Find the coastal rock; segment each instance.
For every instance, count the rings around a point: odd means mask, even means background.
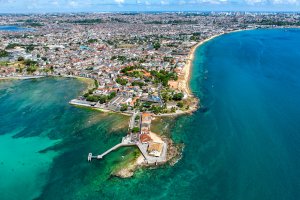
[[[115,176],[122,178],[129,178],[133,176],[134,174],[134,173],[131,169],[127,168],[122,168],[122,169],[112,174]]]
[[[184,145],[182,144],[176,144],[170,139],[166,139],[168,140],[169,148],[167,154],[167,162],[172,166],[174,165],[181,159],[182,151],[184,147]]]
[[[120,178],[129,178],[133,176],[135,171],[140,168],[143,167],[150,169],[156,169],[161,166],[167,164],[174,166],[181,158],[182,152],[184,145],[182,144],[176,144],[169,138],[167,138],[166,136],[162,139],[166,142],[167,142],[169,147],[167,155],[167,159],[166,163],[162,164],[156,166],[152,164],[148,164],[144,162],[144,158],[141,154],[134,162],[128,164],[128,165],[112,173],[113,176],[116,176]]]
[[[112,175],[122,178],[129,178],[133,176],[135,171],[140,167],[144,165],[144,157],[141,155],[140,154],[134,161],[129,163],[125,166],[118,170],[112,173]]]

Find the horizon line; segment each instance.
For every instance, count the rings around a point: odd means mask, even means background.
[[[192,11],[187,11],[189,10],[183,11],[176,10],[170,11],[154,11],[156,10],[150,11],[133,11],[127,10],[129,11],[61,11],[53,12],[51,11],[47,12],[43,11],[25,12],[0,12],[0,15],[10,15],[25,14],[23,15],[30,14],[100,14],[119,13],[168,13],[216,13],[223,13],[227,12],[238,13],[242,12],[243,13],[295,13],[300,14],[300,11],[292,11],[272,10],[268,10],[264,11],[260,10],[255,11],[255,10],[248,11],[244,10],[212,10]]]

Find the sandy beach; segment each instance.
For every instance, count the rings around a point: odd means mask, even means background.
[[[184,111],[180,110],[175,113],[168,113],[156,115],[153,115],[159,117],[168,116],[175,116],[192,113],[192,112],[196,111],[199,107],[199,105],[200,99],[194,97],[194,96],[191,90],[190,85],[191,74],[193,69],[193,62],[195,54],[195,50],[200,46],[209,41],[215,38],[225,34],[236,32],[250,30],[254,30],[252,29],[242,29],[240,30],[236,30],[219,33],[201,41],[192,47],[190,52],[188,56],[186,64],[182,71],[183,76],[182,74],[178,79],[178,89],[185,93],[186,97],[191,100],[190,107],[189,109]]]
[[[187,59],[187,62],[183,70],[184,77],[181,81],[180,79],[178,84],[179,86],[178,88],[184,92],[189,96],[187,97],[193,97],[193,95],[190,88],[190,80],[192,71],[192,67],[195,54],[195,51],[198,47],[211,40],[222,35],[230,33],[242,31],[252,30],[254,29],[241,29],[243,30],[239,30],[229,31],[214,35],[208,38],[201,41],[194,46],[192,47]]]
[[[195,54],[195,50],[200,46],[209,41],[217,37],[227,33],[228,32],[224,32],[210,37],[198,43],[194,46],[192,48],[190,52],[188,57],[187,62],[183,70],[184,76],[184,78],[182,82],[178,84],[182,87],[179,88],[186,93],[189,97],[193,97],[193,95],[190,88],[190,81],[192,69],[192,65],[194,58]]]
[[[244,31],[253,30],[253,28],[249,29],[245,29],[229,31],[217,34],[210,37],[201,41],[191,48],[191,50],[188,57],[187,62],[183,70],[184,75],[184,79],[182,83],[180,83],[178,84],[182,87],[180,89],[185,92],[188,96],[193,96],[190,87],[190,81],[192,69],[192,64],[194,59],[195,53],[195,51],[198,47],[211,40],[222,35],[237,32]]]
[[[195,98],[190,88],[190,80],[192,71],[192,67],[195,54],[195,50],[200,46],[209,41],[221,35],[225,34],[226,33],[221,33],[216,35],[215,35],[201,41],[192,47],[187,59],[187,62],[185,66],[182,71],[182,75],[178,79],[178,89],[185,93],[186,97],[191,100],[190,107],[189,109],[185,111],[181,111],[181,110],[175,113],[169,113],[156,115],[154,115],[159,117],[168,116],[174,116],[192,113],[192,112],[196,111],[199,107],[199,99]]]

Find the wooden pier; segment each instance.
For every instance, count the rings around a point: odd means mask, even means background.
[[[89,153],[88,156],[88,161],[91,162],[93,158],[94,159],[101,159],[106,155],[112,152],[113,151],[117,150],[118,148],[128,146],[132,146],[136,145],[135,143],[131,143],[128,137],[124,137],[121,143],[118,144],[109,149],[103,153],[99,155],[95,156],[92,155],[92,153]]]
[[[92,153],[89,153],[88,156],[88,162],[91,162],[93,158],[94,159],[101,159],[105,156],[113,151],[114,151],[121,147],[130,146],[137,146],[142,154],[145,160],[148,164],[153,164],[162,163],[166,161],[166,156],[167,146],[166,144],[164,145],[163,156],[159,157],[160,158],[149,156],[147,153],[147,145],[143,144],[139,142],[135,143],[127,143],[126,140],[122,139],[124,140],[120,143],[109,149],[103,153],[99,155],[95,156],[92,155]]]

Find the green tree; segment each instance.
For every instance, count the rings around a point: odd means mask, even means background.
[[[27,67],[26,70],[27,72],[31,74],[32,73],[33,73],[37,70],[37,66],[35,65],[31,65]]]
[[[88,43],[89,43],[89,44],[98,42],[98,40],[96,39],[90,39],[86,42]]]
[[[120,111],[123,111],[121,112],[128,110],[128,105],[127,104],[123,104],[120,109]]]
[[[143,67],[139,66],[135,66],[137,65],[133,66],[128,66],[122,69],[121,72],[121,73],[125,73],[129,71],[131,71],[135,69],[140,69]]]
[[[22,45],[15,43],[11,43],[7,45],[6,48],[7,49],[12,49],[18,46],[22,46]]]
[[[34,50],[34,46],[33,45],[29,45],[27,46],[26,47],[26,52],[28,53]]]
[[[0,57],[6,57],[10,54],[8,52],[4,50],[0,50]]]
[[[29,66],[33,65],[37,65],[37,62],[35,61],[33,61],[29,59],[25,59],[23,62],[24,65]]]
[[[176,112],[176,108],[174,107],[172,107],[171,110],[172,113],[175,113]]]
[[[94,82],[95,88],[96,90],[99,86],[99,84],[97,80],[95,78]]]
[[[140,130],[140,128],[138,127],[134,127],[132,130],[133,133],[138,133]]]
[[[151,107],[151,103],[149,102],[144,102],[142,106],[146,108],[150,108]]]
[[[136,86],[143,87],[145,84],[143,82],[135,81],[133,83],[132,81],[132,86]]]
[[[126,85],[128,82],[126,79],[118,78],[117,77],[116,82],[121,85]]]
[[[108,97],[104,95],[101,95],[98,97],[98,101],[102,104],[107,102],[108,101]]]
[[[86,93],[82,96],[86,98],[91,94],[87,93]]]
[[[158,114],[162,112],[163,108],[159,106],[156,106],[152,105],[150,110],[155,114]]]
[[[116,92],[111,92],[108,97],[109,100],[114,99],[112,98],[116,97]]]
[[[178,102],[177,105],[179,108],[183,108],[184,105],[183,102]]]
[[[157,50],[161,47],[161,45],[158,41],[153,43],[153,47],[156,51]]]
[[[184,95],[181,93],[178,93],[174,94],[172,99],[176,101],[181,101],[183,99]]]
[[[93,94],[94,90],[92,89],[88,90],[89,95],[90,94]]]
[[[177,74],[173,72],[169,72],[164,70],[156,71],[155,72],[154,70],[150,72],[152,76],[153,76],[155,80],[153,81],[156,83],[162,83],[163,86],[167,86],[168,85],[168,81],[171,80],[177,80]]]
[[[91,95],[89,95],[86,99],[87,101],[96,102],[100,99],[99,98],[95,96]]]
[[[24,57],[20,56],[20,58],[19,56],[17,60],[20,61],[24,61]]]

